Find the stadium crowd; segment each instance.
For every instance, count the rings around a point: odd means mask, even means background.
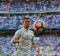
[[[0,11],[6,11],[5,7],[6,9],[6,4],[8,7],[8,11],[11,12],[27,12],[25,11],[30,12],[36,12],[37,10],[37,12],[41,11],[45,11],[58,10],[60,9],[60,0],[42,0],[39,2],[34,2],[36,1],[32,2],[24,2],[18,1],[14,1],[8,4],[5,2],[0,2]]]
[[[42,0],[39,2],[26,2],[28,3],[24,2],[14,2],[10,4],[9,8],[9,12],[20,12],[18,11],[22,12],[26,11],[31,12],[29,11],[33,12],[37,12],[36,11],[38,12],[41,11],[45,11],[49,10],[47,11],[52,10],[59,10],[60,6],[60,1],[58,0],[50,0],[44,1],[46,0]]]
[[[18,16],[15,15],[13,16],[9,16],[11,17],[5,16],[0,16],[0,29],[6,29],[4,30],[11,29],[18,29],[24,26],[22,24],[23,20],[24,17],[29,17],[31,21],[30,27],[32,28],[33,23],[38,20],[41,20],[45,22],[46,29],[47,28],[60,28],[60,15],[53,15],[45,16],[41,18],[41,17],[38,16],[40,15],[30,15],[28,16],[24,15],[26,16],[21,15],[23,16],[19,15],[20,16],[16,15]]]
[[[0,11],[4,11],[2,12],[6,11],[6,2],[0,2]]]
[[[40,50],[42,55],[44,56],[47,55],[47,50],[51,56],[56,56],[54,55],[60,56],[60,36],[58,36],[51,34],[53,35],[43,35],[39,37],[35,37],[34,40],[34,41],[37,45],[38,49],[39,48],[43,47],[43,50]],[[2,56],[6,56],[10,55],[14,52],[15,46],[16,45],[11,43],[12,35],[8,36],[10,35],[6,35],[4,36],[0,36],[0,54],[1,52]],[[36,56],[37,54],[37,53],[31,46],[31,53],[32,51],[31,56]],[[46,49],[50,46],[51,48],[51,50]]]

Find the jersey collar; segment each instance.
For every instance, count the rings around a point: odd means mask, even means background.
[[[29,29],[28,30],[23,27],[23,29],[27,32]]]

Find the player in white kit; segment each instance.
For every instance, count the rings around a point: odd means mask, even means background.
[[[11,43],[15,43],[16,45],[16,49],[13,54],[12,56],[30,56],[30,50],[31,44],[33,48],[37,51],[38,50],[36,46],[36,44],[34,44],[33,40],[34,36],[34,32],[30,30],[29,31],[30,19],[28,18],[24,18],[23,23],[23,28],[16,31],[16,32],[11,41]]]

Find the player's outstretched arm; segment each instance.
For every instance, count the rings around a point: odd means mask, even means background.
[[[40,55],[40,51],[37,47],[36,44],[33,44],[32,47],[36,50],[39,55]]]
[[[34,44],[33,42],[32,47],[36,50],[37,47],[35,43]]]
[[[33,38],[31,39],[32,45],[32,46],[37,52],[38,50],[38,49],[35,43],[34,42]]]
[[[33,44],[32,46],[36,51],[40,51],[39,50],[36,45],[37,44]]]

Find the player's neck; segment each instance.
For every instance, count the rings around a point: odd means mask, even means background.
[[[30,28],[23,27],[27,30]]]

